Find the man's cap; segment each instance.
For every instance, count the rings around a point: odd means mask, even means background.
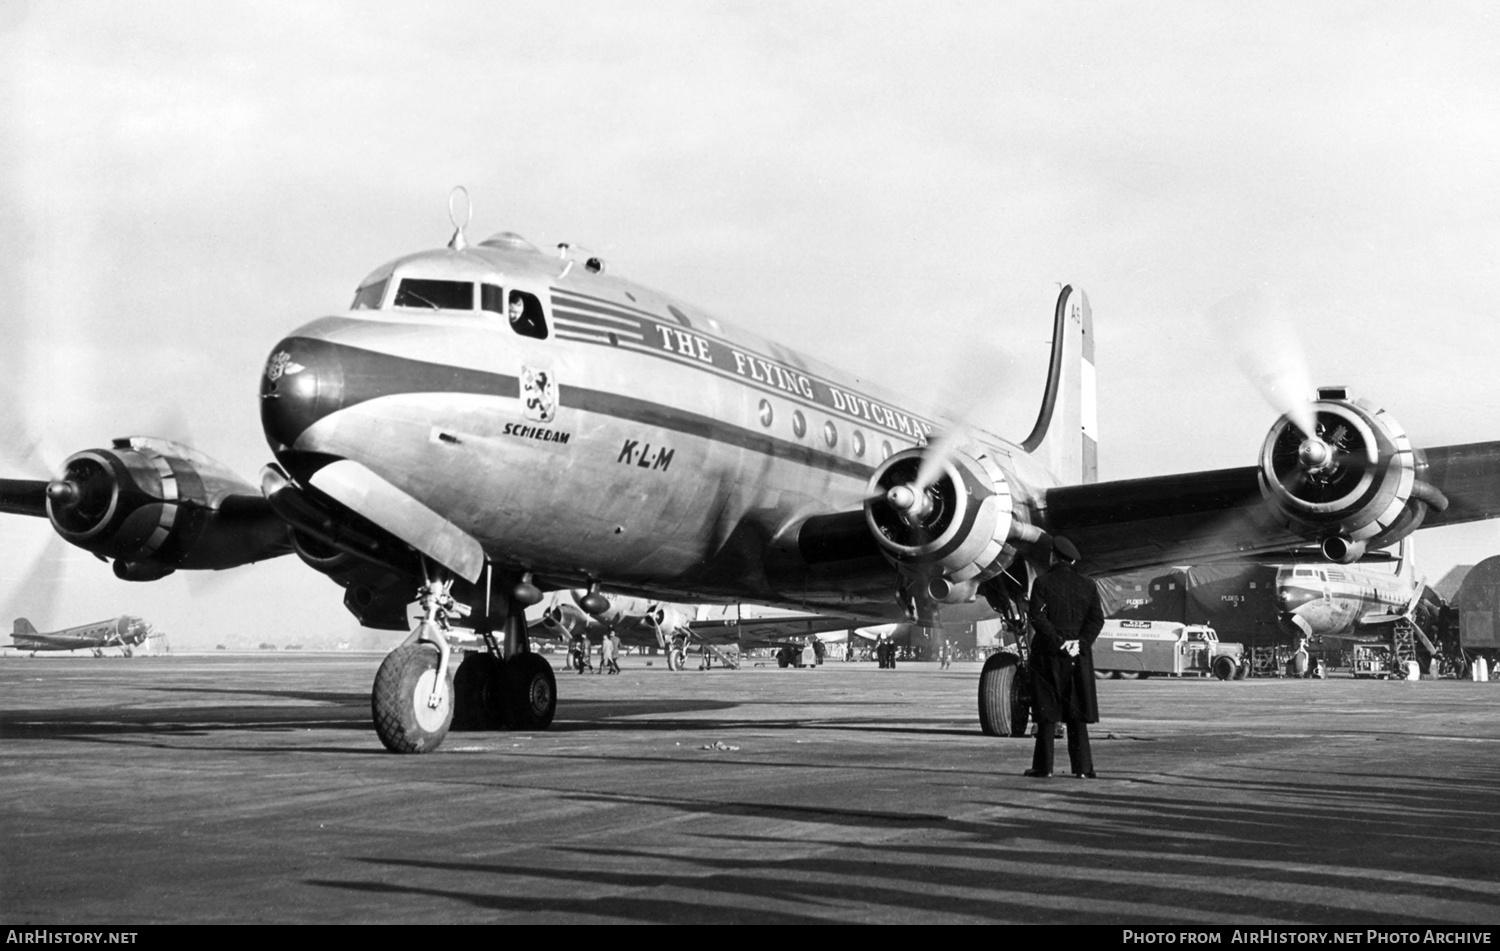
[[[1053,550],[1057,555],[1070,561],[1076,561],[1080,560],[1080,555],[1074,544],[1069,540],[1062,536],[1053,536]]]

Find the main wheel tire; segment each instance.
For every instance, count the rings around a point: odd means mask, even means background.
[[[467,653],[453,677],[454,713],[450,729],[456,731],[491,731],[500,729],[504,726],[506,686],[503,661],[486,651]]]
[[[982,731],[985,735],[1018,737],[1025,735],[1029,711],[1018,682],[1019,658],[1011,654],[1001,652],[988,657],[981,673],[978,695],[978,712]]]
[[[1116,678],[1118,674],[1112,671],[1095,669],[1094,674],[1096,680],[1106,680]]]
[[[435,646],[424,643],[402,645],[388,654],[378,670],[372,691],[372,713],[377,734],[387,749],[399,753],[424,753],[435,749],[448,733],[454,712],[454,691],[451,683],[444,685],[442,699],[437,707],[428,706],[428,701],[436,684],[439,653]]]
[[[1233,679],[1238,666],[1232,657],[1225,655],[1221,655],[1214,658],[1211,664],[1211,669],[1214,676],[1221,681],[1227,681]]]
[[[549,663],[541,655],[527,652],[514,655],[506,662],[504,679],[506,686],[505,708],[507,712],[506,723],[512,730],[542,730],[550,726],[555,714],[557,698],[555,676]]]
[[[1139,671],[1118,671],[1117,674],[1118,679],[1129,680],[1134,680],[1139,679],[1144,675]]]
[[[685,670],[686,661],[686,651],[682,648],[677,646],[673,646],[668,649],[668,666],[670,670],[677,671]]]

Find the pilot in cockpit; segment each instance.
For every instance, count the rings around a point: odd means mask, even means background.
[[[515,331],[522,335],[539,339],[545,339],[547,335],[546,330],[535,308],[528,306],[525,295],[518,291],[512,291],[509,297],[508,316],[510,324]]]

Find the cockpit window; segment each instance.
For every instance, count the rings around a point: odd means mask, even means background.
[[[369,283],[358,288],[350,309],[354,310],[367,309],[379,309],[389,282],[389,278],[382,278],[381,280]]]
[[[513,330],[521,335],[538,339],[546,339],[548,335],[541,303],[535,295],[513,289],[507,296],[502,289],[493,285],[481,284],[481,307],[485,310],[506,315]]]
[[[393,306],[405,307],[472,311],[474,304],[473,284],[469,282],[429,279],[406,278],[401,281]]]

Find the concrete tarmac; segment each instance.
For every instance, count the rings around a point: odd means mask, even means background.
[[[378,655],[222,655],[125,658],[0,658],[0,924],[489,922],[1066,923],[1133,925],[1496,925],[1500,916],[1500,685],[1451,681],[1101,681],[1102,722],[1093,729],[1099,780],[1023,778],[1033,741],[981,736],[976,715],[977,664],[906,664],[887,672],[870,663],[673,673],[632,656],[619,677],[558,671],[560,700],[554,728],[538,733],[456,733],[425,757],[385,754],[370,724],[368,693]]]

